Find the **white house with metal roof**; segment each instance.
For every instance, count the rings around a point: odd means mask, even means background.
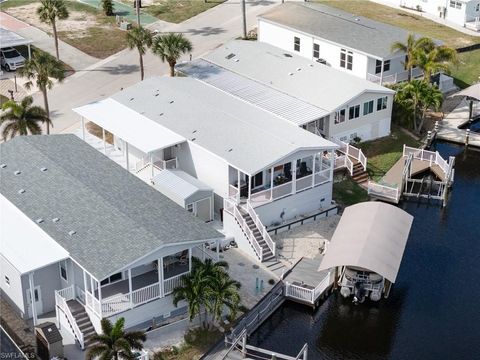
[[[191,256],[202,258],[216,253],[204,249],[204,244],[219,243],[224,236],[124,169],[91,147],[74,135],[53,135],[49,136],[21,136],[0,144],[0,286],[2,297],[8,300],[23,318],[32,318],[35,325],[39,322],[39,316],[56,310],[57,323],[70,331],[82,349],[91,343],[90,337],[100,329],[100,319],[105,318],[115,319],[121,316],[125,318],[127,328],[134,326],[146,328],[151,326],[153,318],[158,323],[164,319],[185,312],[185,303],[175,308],[169,295],[191,269]]]
[[[448,22],[476,31],[480,31],[480,0],[384,0],[384,3],[402,7],[419,11],[420,13],[424,12],[445,20]]]
[[[318,135],[322,135],[329,139],[333,138],[348,142],[358,137],[362,140],[369,140],[389,135],[394,91],[374,83],[347,74],[268,44],[259,42],[235,40],[223,45],[199,59],[177,65],[177,69],[183,73],[196,78],[253,105]]]
[[[82,118],[93,122],[114,135],[114,144],[105,148],[106,153],[122,151],[125,155],[127,168],[149,182],[166,169],[179,169],[213,189],[215,215],[223,217],[225,233],[235,237],[241,248],[261,261],[274,255],[274,245],[263,227],[332,206],[333,151],[339,146],[327,140],[305,131],[294,124],[280,120],[273,114],[205,83],[189,77],[154,77],[143,81],[114,95],[110,98],[74,109]],[[255,220],[247,230],[246,218]]]
[[[258,17],[258,40],[272,45],[349,74],[381,84],[394,83],[407,80],[408,74],[404,67],[405,53],[397,51],[392,53],[391,46],[396,41],[405,42],[408,36],[408,32],[400,28],[359,16],[334,8],[319,4],[303,3],[286,3],[278,6]],[[420,69],[414,69],[412,73],[415,77],[421,75]]]

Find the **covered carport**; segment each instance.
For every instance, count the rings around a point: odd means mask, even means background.
[[[363,202],[346,208],[334,233],[325,255],[319,267],[319,271],[333,268],[337,269],[344,266],[365,269],[380,275],[391,283],[395,283],[413,220],[413,216],[395,206],[380,202]],[[387,293],[390,284],[386,288]]]
[[[31,59],[31,45],[33,41],[25,38],[12,31],[0,27],[0,47],[3,48],[13,47],[20,46],[27,46],[28,50],[28,58]]]
[[[153,178],[152,183],[155,188],[175,202],[206,222],[213,220],[214,213],[213,204],[213,189],[203,183],[185,172],[180,170],[163,170]]]

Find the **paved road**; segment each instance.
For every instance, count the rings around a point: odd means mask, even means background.
[[[56,86],[49,93],[51,114],[54,125],[51,133],[70,132],[78,127],[79,116],[70,109],[84,104],[108,97],[123,88],[130,86],[139,81],[138,53],[130,50],[124,50],[89,68],[81,70],[61,84]],[[167,24],[163,22],[152,24],[150,28],[162,31],[169,31],[184,32],[194,45],[193,57],[199,56],[211,50],[228,41],[241,35],[241,15],[240,2],[236,0],[230,0],[180,24]],[[247,21],[250,29],[256,24],[256,16],[278,4],[280,0],[270,1],[254,0],[247,3]],[[146,77],[168,74],[168,67],[152,54],[148,52],[144,61],[145,65]],[[40,94],[36,94],[35,99],[38,104],[42,104]],[[181,60],[188,60],[188,55]]]

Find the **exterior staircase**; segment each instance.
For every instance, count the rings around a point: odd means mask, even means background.
[[[353,166],[353,172],[351,176],[352,180],[353,180],[359,184],[362,184],[368,182],[369,176],[367,172],[359,161],[354,161]]]
[[[91,322],[89,316],[85,310],[84,306],[80,304],[77,300],[68,300],[67,304],[73,316],[78,327],[82,333],[84,338],[84,342],[85,348],[87,348],[96,342],[91,338],[97,334],[92,323]]]
[[[262,262],[269,261],[276,258],[275,257],[267,243],[262,234],[255,223],[250,214],[242,209],[240,212],[247,225],[254,235],[255,239],[262,249],[262,254],[263,256],[261,260]]]

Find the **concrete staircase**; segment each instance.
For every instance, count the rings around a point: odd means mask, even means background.
[[[254,235],[255,239],[262,249],[263,254],[263,258],[261,260],[262,262],[269,261],[275,259],[275,257],[271,250],[267,244],[260,231],[251,217],[248,213],[242,210],[241,209],[242,216],[244,219],[247,225],[250,229]]]
[[[353,164],[353,168],[352,179],[353,180],[359,184],[362,184],[367,182],[369,178],[367,171],[364,170],[363,166],[359,161],[355,161]]]
[[[73,300],[68,300],[67,304],[79,328],[83,335],[86,349],[96,342],[91,338],[97,334],[83,305],[78,302],[79,301]]]

